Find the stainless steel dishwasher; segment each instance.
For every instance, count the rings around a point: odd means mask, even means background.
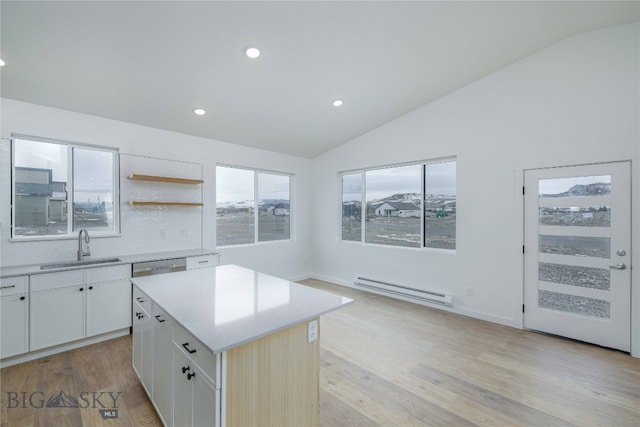
[[[186,271],[186,258],[176,258],[161,260],[143,262],[133,263],[132,266],[132,277],[139,277],[181,271]]]

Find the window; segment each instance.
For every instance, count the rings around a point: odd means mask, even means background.
[[[421,194],[421,165],[403,166],[365,171],[365,179],[367,215],[366,222],[365,242],[370,243],[411,247],[420,247],[421,241],[420,206]]]
[[[456,161],[426,164],[424,176],[424,246],[433,248],[456,249]]]
[[[13,206],[12,229],[14,238],[69,236],[84,228],[92,232],[92,235],[113,235],[118,231],[117,151],[109,148],[93,148],[64,142],[39,140],[19,137],[13,140]]]
[[[348,172],[341,175],[342,185],[342,240],[376,244],[418,248],[425,247],[447,249],[456,249],[456,161],[444,161],[440,162],[428,162]],[[365,224],[364,233],[361,224]]]
[[[260,242],[284,240],[290,239],[291,198],[291,175],[224,166],[216,166],[216,237],[218,246],[227,246]]]
[[[354,173],[352,174],[346,174],[342,175],[342,239],[352,241],[361,241],[362,225],[362,173]]]

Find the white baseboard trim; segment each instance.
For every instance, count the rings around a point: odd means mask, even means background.
[[[438,304],[433,304],[426,302],[422,302],[396,295],[387,294],[383,292],[377,292],[373,290],[360,288],[351,282],[332,277],[315,274],[310,274],[308,278],[319,280],[358,290],[377,294],[391,298],[397,299],[445,311],[450,312],[477,319],[507,326],[522,330],[521,319],[516,319],[495,315],[488,313],[465,308],[443,306]]]
[[[75,349],[100,342],[127,335],[130,333],[130,328],[128,327],[122,329],[91,337],[51,347],[6,358],[0,361],[0,368],[11,366],[41,358],[47,356]]]

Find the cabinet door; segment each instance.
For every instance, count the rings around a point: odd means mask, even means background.
[[[173,378],[174,386],[173,391],[174,413],[174,419],[173,426],[178,427],[191,427],[193,424],[193,397],[192,382],[186,376],[191,373],[192,366],[180,350],[174,348],[174,357]]]
[[[59,344],[65,343],[83,338],[85,330],[84,297],[85,286],[81,285],[58,289],[31,293],[30,327],[31,351],[40,349]]]
[[[218,417],[220,405],[219,396],[219,390],[215,390],[200,374],[202,373],[197,369],[196,376],[191,378],[192,386],[193,415],[192,413],[193,426],[219,426]]]
[[[155,304],[152,309],[153,339],[153,387],[152,396],[161,417],[164,421],[166,425],[170,425],[172,418],[172,388],[173,356],[172,333],[172,319],[161,309]]]
[[[136,303],[133,307],[133,365],[140,378],[142,384],[146,390],[148,395],[151,396],[152,386],[152,372],[153,354],[152,329],[151,319],[148,313],[142,309],[140,305]]]
[[[139,377],[142,378],[142,360],[143,330],[143,320],[139,317],[144,312],[139,304],[133,302],[131,315],[132,319],[132,361],[133,367]]]
[[[28,303],[27,294],[21,294],[2,297],[0,301],[0,323],[1,327],[0,338],[0,358],[3,358],[27,352],[28,350]]]
[[[124,328],[131,326],[131,318],[130,314],[131,300],[131,284],[128,279],[91,284],[88,284],[86,291],[87,336],[91,336]]]

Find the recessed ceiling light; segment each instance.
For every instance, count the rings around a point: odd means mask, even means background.
[[[4,66],[5,64],[5,63],[1,58],[0,60],[0,66]]]
[[[206,114],[206,111],[204,109],[200,108],[197,108],[193,110],[194,114],[201,116]]]
[[[250,46],[246,46],[244,50],[245,55],[250,58],[253,59],[255,59],[259,57],[260,55],[260,50],[254,47]]]
[[[337,99],[333,101],[332,104],[335,107],[339,107],[343,105],[343,101],[341,99]]]

